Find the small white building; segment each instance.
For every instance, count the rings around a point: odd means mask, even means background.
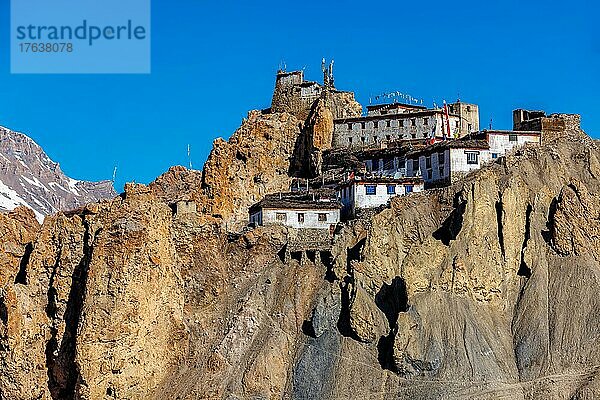
[[[482,165],[491,160],[491,155],[489,145],[486,140],[459,140],[453,140],[441,141],[412,152],[407,155],[406,167],[408,176],[422,177],[426,187],[430,187],[443,185],[452,183],[457,179],[473,170],[479,169]]]
[[[388,203],[392,197],[409,194],[413,192],[421,192],[424,188],[424,184],[422,179],[413,177],[409,178],[364,177],[362,178],[353,177],[339,187],[339,195],[342,205],[342,213],[346,218],[354,217],[359,209],[364,209],[375,208]]]
[[[299,229],[328,229],[332,232],[340,221],[340,214],[341,204],[336,200],[329,197],[322,197],[314,196],[310,193],[299,193],[272,194],[267,195],[264,199],[250,207],[249,212],[249,219],[251,224],[260,225],[270,225],[277,224]]]
[[[504,156],[508,152],[515,148],[523,146],[528,143],[537,144],[541,144],[541,132],[537,131],[521,131],[499,130],[485,130],[481,132],[485,135],[490,147],[491,158],[494,159]]]

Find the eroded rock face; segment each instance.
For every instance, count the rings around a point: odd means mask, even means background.
[[[12,384],[1,386],[4,395],[12,399],[51,399],[145,398],[157,387],[172,366],[184,358],[187,345],[187,329],[183,322],[183,287],[172,237],[170,233],[172,214],[169,208],[153,196],[147,188],[131,186],[126,189],[124,197],[89,207],[80,214],[69,216],[61,214],[47,218],[27,260],[23,260],[28,282],[15,285],[15,307],[7,312],[14,327],[8,338],[9,345],[1,353],[7,371],[14,371]]]
[[[375,298],[398,279],[405,283],[407,306],[391,321],[389,334],[380,338],[378,348],[369,351],[379,355],[380,366],[391,371],[383,380],[387,394],[399,393],[414,398],[571,398],[595,393],[598,355],[597,328],[590,328],[597,320],[599,287],[596,277],[600,269],[597,256],[598,188],[597,148],[593,144],[582,147],[574,132],[570,138],[556,141],[541,148],[526,148],[502,163],[495,164],[450,187],[394,200],[391,208],[362,223],[363,227],[352,226],[340,239],[335,269],[337,276],[361,286]],[[331,379],[349,382],[362,379],[365,394],[381,388],[382,378],[371,369],[357,364],[366,358],[353,356],[358,345],[354,343],[343,356],[356,360],[356,365]],[[364,244],[358,255],[352,256],[352,249],[363,240]],[[343,396],[351,394],[340,385],[336,395]],[[419,389],[411,389],[411,382],[418,383]],[[368,316],[359,307],[356,312]]]
[[[286,113],[264,114],[258,111],[251,111],[241,126],[228,141],[219,138],[215,140],[212,150],[202,172],[188,170],[182,167],[173,167],[149,186],[157,196],[169,204],[181,200],[195,200],[199,211],[210,221],[226,223],[229,229],[235,229],[245,225],[248,218],[248,208],[263,198],[265,194],[289,190],[291,180],[289,174],[291,158],[297,138],[300,133],[301,122],[291,115]]]

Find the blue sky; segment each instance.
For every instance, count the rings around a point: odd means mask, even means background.
[[[482,128],[487,127],[491,117],[495,128],[511,128],[511,109],[519,107],[581,113],[583,127],[591,136],[600,137],[600,116],[596,112],[600,87],[600,37],[597,26],[598,7],[590,1],[555,2],[551,1],[453,2],[416,2],[397,1],[328,3],[322,2],[213,2],[186,0],[152,2],[152,73],[148,75],[11,75],[9,55],[9,1],[0,1],[0,125],[29,134],[70,177],[90,180],[111,179],[113,167],[118,166],[116,189],[120,191],[125,181],[149,182],[173,165],[187,165],[187,144],[191,145],[194,167],[200,169],[216,137],[229,138],[249,110],[269,107],[276,69],[283,60],[289,70],[305,68],[307,79],[320,80],[320,58],[335,58],[336,87],[355,91],[358,100],[365,105],[372,94],[397,90],[424,99],[426,104],[456,99],[479,104]]]

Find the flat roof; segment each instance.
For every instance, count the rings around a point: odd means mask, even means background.
[[[292,192],[291,193],[271,194],[268,195],[259,202],[251,206],[249,210],[251,212],[257,211],[260,209],[277,209],[300,210],[333,210],[340,209],[342,206],[335,198],[322,198],[320,199],[316,197],[313,201],[313,193],[309,192],[308,193],[304,192],[300,193]]]
[[[436,152],[443,150],[450,149],[489,149],[489,144],[486,140],[476,139],[455,139],[451,140],[448,140],[437,142],[433,144],[411,152],[406,157],[413,157]]]
[[[382,176],[361,176],[361,177],[349,180],[339,185],[342,186],[347,186],[353,184],[361,185],[370,184],[375,184],[380,183],[385,184],[385,183],[389,184],[393,183],[398,184],[414,184],[425,183],[421,177],[403,177],[397,178]]]
[[[417,109],[426,110],[427,108],[426,106],[409,104],[401,103],[387,103],[385,104],[369,105],[367,106],[367,110],[371,111],[381,109],[406,108],[407,109]]]
[[[334,124],[341,124],[355,122],[365,122],[375,120],[398,119],[408,119],[417,117],[422,116],[429,116],[443,113],[443,109],[428,109],[406,113],[389,114],[381,115],[371,115],[356,117],[336,119],[334,120]],[[449,113],[450,116],[457,117],[455,114]]]
[[[356,157],[361,160],[371,159],[373,157],[384,157],[403,156],[409,152],[425,146],[428,139],[402,139],[391,142],[393,145],[386,148],[368,148],[354,152]]]

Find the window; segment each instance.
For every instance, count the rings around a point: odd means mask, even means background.
[[[348,143],[351,144],[352,144],[352,142],[353,138],[351,137],[348,138]]]
[[[413,172],[414,170],[415,172],[419,170],[420,168],[419,164],[419,160],[417,159],[416,159],[412,161],[413,168]]]
[[[378,171],[379,169],[379,159],[376,159],[372,161],[372,167],[373,171]]]
[[[352,126],[353,124],[352,123],[348,123],[347,126],[348,130],[352,130]]]
[[[288,214],[284,213],[277,212],[276,215],[276,220],[279,221],[283,222],[287,220],[287,215]]]
[[[408,193],[406,194],[413,192],[413,185],[405,185],[405,193]]]
[[[399,127],[404,127],[404,120],[400,120],[398,121],[399,123]]]
[[[412,133],[411,136],[412,139],[416,139],[416,133]]]
[[[365,137],[361,137],[361,141],[364,145],[365,141]]]
[[[366,185],[365,187],[365,191],[366,195],[375,195],[376,193],[376,185]]]
[[[478,164],[478,157],[479,153],[477,152],[466,152],[467,164]]]
[[[443,152],[439,153],[438,154],[438,164],[444,164],[445,162],[445,153]]]
[[[468,125],[468,131],[471,132],[472,130],[472,125],[470,122]]]
[[[412,119],[411,120],[411,126],[416,126],[416,119],[414,118]]]
[[[390,158],[386,159],[385,159],[383,163],[384,164],[383,169],[386,170],[390,170],[394,169],[394,159]]]
[[[327,214],[325,213],[319,213],[318,216],[318,221],[321,222],[326,222],[327,220]]]
[[[423,118],[423,123],[424,125],[428,125],[428,119],[429,121],[428,117],[424,117],[426,118]]]
[[[387,185],[387,193],[388,195],[392,195],[396,194],[396,186],[394,185]]]
[[[299,223],[304,223],[304,213],[299,213],[297,214],[298,222]]]
[[[444,167],[443,165],[439,167],[439,176],[440,178],[444,177]]]
[[[376,130],[377,129],[379,125],[378,122],[379,121],[375,121],[373,122],[373,126]]]
[[[391,140],[391,135],[386,135],[386,139],[389,143]]]
[[[365,122],[361,122],[361,129],[365,129]]]
[[[491,155],[492,159],[497,159],[498,157],[498,153],[492,153]]]
[[[373,136],[373,143],[377,143],[377,136]]]
[[[518,141],[518,137],[517,134],[509,134],[509,141],[512,142],[516,142]]]
[[[427,156],[425,160],[426,162],[426,168],[431,168],[431,157],[429,156]]]
[[[467,106],[466,109],[467,112],[471,112],[471,107],[469,106]]]
[[[423,179],[428,179],[426,180],[432,179],[432,169],[427,169],[425,172],[425,178]]]
[[[391,122],[392,121],[388,120],[386,122],[386,127],[391,127]]]
[[[458,128],[460,125],[460,121],[457,120],[455,123],[456,128]]]

